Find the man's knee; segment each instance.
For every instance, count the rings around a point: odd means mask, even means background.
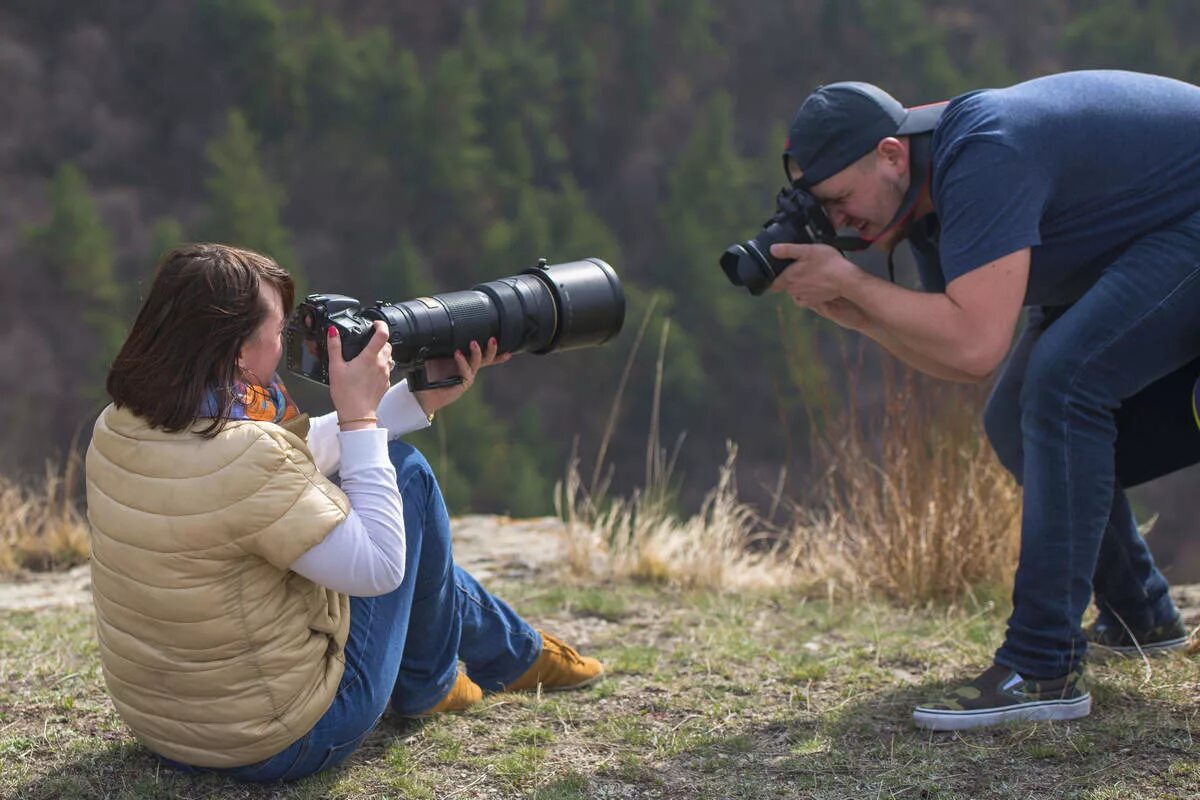
[[[1023,455],[1020,402],[1017,391],[1004,391],[1001,386],[989,398],[983,414],[983,422],[985,433],[1001,464],[1019,479],[1022,471]]]
[[[1031,425],[1038,430],[1045,430],[1047,426],[1061,426],[1084,415],[1094,421],[1106,417],[1111,422],[1116,409],[1120,405],[1121,397],[1118,378],[1096,361],[1080,361],[1076,353],[1065,352],[1062,348],[1035,348],[1029,363],[1020,397],[1023,424],[1028,432]]]

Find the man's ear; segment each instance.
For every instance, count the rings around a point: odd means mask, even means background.
[[[909,150],[907,138],[886,137],[878,142],[876,149],[876,154],[879,160],[900,175],[907,174],[909,167]]]

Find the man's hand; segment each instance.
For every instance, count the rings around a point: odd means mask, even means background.
[[[864,331],[871,327],[871,321],[860,307],[846,299],[841,297],[812,306],[812,310],[819,315],[834,322],[840,326],[851,330]]]
[[[799,307],[816,308],[819,304],[829,302],[843,296],[845,283],[861,271],[831,246],[819,244],[789,244],[772,244],[771,253],[774,257],[794,260],[771,284],[770,292],[786,292]]]
[[[512,357],[511,353],[498,354],[498,343],[494,337],[489,340],[486,350],[481,349],[479,342],[471,341],[469,358],[461,351],[456,351],[453,358],[432,359],[426,362],[426,374],[430,381],[440,381],[458,374],[464,379],[460,384],[449,387],[413,392],[424,412],[430,415],[459,399],[472,385],[478,371],[483,367],[507,362]]]

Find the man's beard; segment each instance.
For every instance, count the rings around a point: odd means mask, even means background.
[[[911,213],[895,222],[890,228],[886,228],[871,240],[872,246],[886,251],[891,249],[900,242],[907,238],[912,222]],[[888,204],[893,208],[892,220],[902,207],[908,187],[898,180],[886,182],[887,190],[892,202]]]

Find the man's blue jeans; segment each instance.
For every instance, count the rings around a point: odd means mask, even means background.
[[[403,501],[407,549],[405,577],[400,587],[386,595],[350,599],[351,625],[345,652],[345,670],[332,705],[310,731],[280,753],[253,765],[214,771],[247,781],[289,780],[304,777],[337,764],[350,755],[377,724],[388,705],[401,715],[415,715],[431,709],[447,694],[456,681],[460,657],[473,681],[486,691],[498,691],[521,676],[534,663],[542,648],[541,636],[502,601],[485,591],[473,577],[452,562],[450,520],[439,486],[427,461],[413,446],[394,440],[388,446]]]
[[[996,662],[1031,678],[1055,678],[1077,667],[1087,648],[1080,621],[1093,594],[1105,618],[1139,631],[1170,621],[1176,613],[1165,581],[1137,529],[1124,488],[1123,476],[1153,477],[1183,465],[1183,452],[1195,448],[1197,434],[1191,415],[1191,388],[1200,370],[1200,213],[1136,241],[1104,271],[1098,281],[1070,307],[1034,310],[993,391],[985,415],[985,430],[1000,460],[1025,488],[1020,555],[1013,593],[1014,608]]]

